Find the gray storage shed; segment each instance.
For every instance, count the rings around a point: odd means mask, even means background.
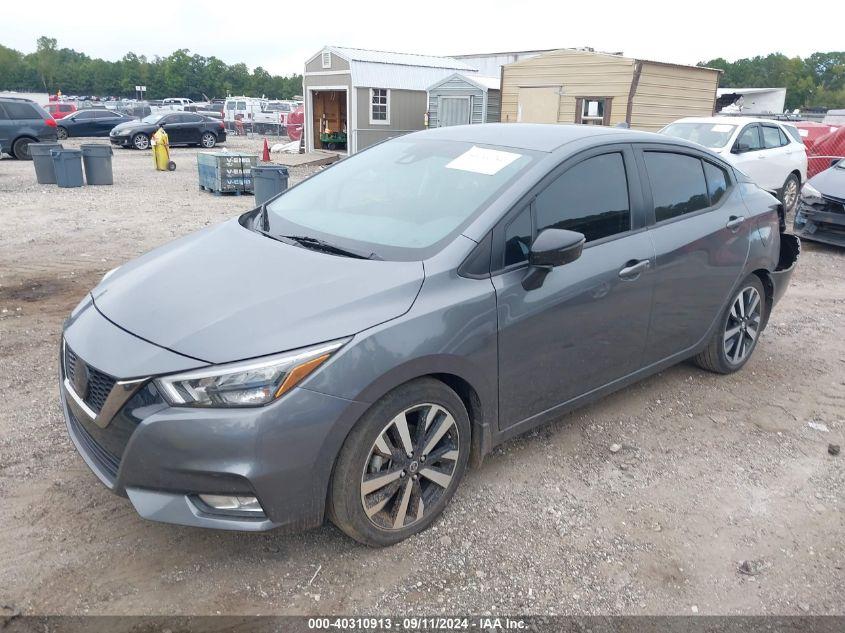
[[[429,127],[444,127],[454,125],[500,122],[500,78],[458,73],[454,73],[428,87],[428,103]]]
[[[471,74],[478,72],[467,63],[450,58],[328,46],[306,61],[303,78],[304,98],[304,130],[306,150],[323,149],[328,134],[345,136],[347,151],[351,154],[388,138],[423,129],[427,104],[426,88],[435,82],[458,71]]]

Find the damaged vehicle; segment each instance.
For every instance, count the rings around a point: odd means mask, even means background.
[[[163,246],[108,273],[71,314],[61,336],[59,392],[70,438],[92,471],[112,491],[125,496],[143,518],[174,524],[233,530],[303,529],[320,525],[327,517],[352,538],[372,546],[389,546],[429,527],[445,508],[466,472],[498,444],[688,358],[713,373],[740,371],[756,350],[773,309],[787,288],[799,255],[799,239],[783,233],[783,205],[720,157],[698,145],[661,135],[592,126],[489,124],[440,128],[401,136],[372,147],[317,173],[256,209]]]
[[[840,159],[833,166],[811,178],[802,188],[793,226],[794,232],[802,238],[839,246],[845,246],[845,159]]]

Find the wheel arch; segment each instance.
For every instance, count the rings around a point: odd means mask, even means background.
[[[770,271],[763,268],[753,270],[751,274],[759,278],[765,291],[765,301],[766,309],[762,327],[764,330],[769,320],[769,316],[773,307],[774,299],[774,283]]]
[[[14,138],[10,143],[10,150],[14,151],[14,147],[19,141],[24,140],[28,140],[34,143],[39,142],[37,138],[33,135],[27,133],[23,133]]]

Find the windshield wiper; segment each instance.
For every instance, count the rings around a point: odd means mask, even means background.
[[[281,238],[294,241],[304,247],[329,253],[356,258],[374,260],[380,260],[383,259],[374,252],[366,253],[339,246],[323,240],[308,236],[282,235],[278,237]]]

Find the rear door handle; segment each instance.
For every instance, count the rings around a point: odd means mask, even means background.
[[[643,272],[649,268],[650,264],[650,260],[647,259],[643,260],[632,260],[626,263],[626,266],[620,270],[618,274],[621,279],[626,280],[632,280],[637,278]]]
[[[741,225],[745,222],[745,216],[730,216],[729,220],[727,221],[726,226],[729,230],[734,231],[738,230]]]

